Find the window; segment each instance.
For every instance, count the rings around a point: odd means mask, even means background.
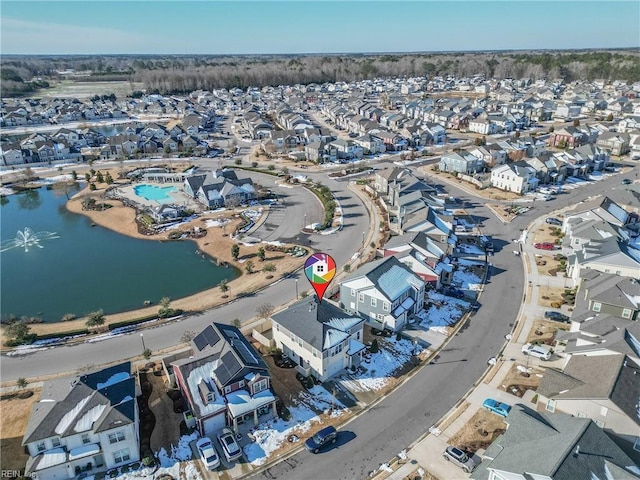
[[[279,324],[275,323],[275,325],[276,331],[280,331],[280,327]]]
[[[46,450],[46,446],[44,441],[40,441],[42,442],[38,442],[36,446],[38,452],[41,452]]]
[[[298,345],[301,347],[302,347],[303,343],[302,339],[300,338],[302,337],[298,337],[297,340]]]
[[[268,388],[268,381],[267,379],[263,379],[259,381],[254,383],[253,388],[253,394],[255,394]]]
[[[290,333],[290,340],[293,342],[295,342],[295,335],[292,333]]]
[[[360,331],[358,331],[356,335],[356,339],[359,340],[360,340]]]
[[[231,393],[231,386],[225,386],[224,391],[225,394]]]
[[[633,445],[634,450],[639,451],[640,451],[640,436],[638,436],[635,441],[634,446]]]
[[[382,307],[383,311],[389,311],[389,303],[387,302],[383,302],[383,303]]]
[[[594,302],[592,306],[592,310],[596,312],[600,312],[601,310],[601,303],[599,302]]]
[[[354,297],[355,297],[356,293],[355,289],[351,289],[351,296]]]
[[[123,449],[113,453],[114,462],[116,463],[120,463],[125,462],[130,460],[130,454],[129,449]]]
[[[372,307],[376,307],[377,305],[377,299],[373,297],[371,299],[371,305]]]
[[[239,383],[238,387],[239,385],[239,389],[240,388],[244,387],[245,383],[244,380],[240,380]]]
[[[109,443],[112,444],[117,443],[125,440],[125,435],[123,431],[119,431],[115,433],[111,433],[108,435]]]
[[[599,420],[595,420],[595,423],[598,427],[603,428],[604,428],[605,424],[604,422]]]
[[[582,412],[577,411],[579,412],[576,413],[576,417],[579,418],[586,418],[586,414]]]
[[[553,413],[555,411],[556,401],[550,399],[547,401],[546,410]]]
[[[631,309],[623,309],[622,316],[624,318],[630,318],[631,316]]]
[[[312,354],[314,357],[318,357],[318,353],[317,349],[313,348],[312,349]]]
[[[358,297],[358,301],[359,303],[363,303],[364,301],[364,295],[363,293],[359,293]]]
[[[55,448],[60,446],[61,444],[61,443],[58,437],[54,437],[53,439],[52,437],[52,446]]]
[[[90,435],[86,433],[85,433],[81,435],[82,443],[84,444],[88,444],[91,442]]]

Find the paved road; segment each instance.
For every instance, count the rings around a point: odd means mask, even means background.
[[[464,200],[468,211],[484,222],[485,232],[495,237],[496,255],[488,258],[492,265],[486,288],[479,301],[481,308],[470,320],[468,326],[452,339],[435,364],[424,367],[406,384],[343,428],[346,443],[338,442],[335,447],[316,456],[304,451],[258,475],[270,479],[280,478],[309,479],[343,479],[364,478],[382,463],[386,462],[421,435],[447,412],[473,385],[486,369],[488,358],[497,354],[504,343],[504,336],[511,331],[522,302],[524,287],[524,271],[520,258],[513,255],[510,241],[535,218],[558,208],[576,203],[588,196],[598,194],[619,186],[619,177],[615,176],[560,196],[551,202],[536,202],[534,209],[505,225],[483,205],[485,201],[452,185],[446,185],[449,193]]]
[[[138,332],[97,343],[58,347],[21,356],[2,356],[0,364],[0,380],[11,381],[21,377],[29,378],[76,370],[81,367],[101,364],[140,355],[142,351],[142,344]],[[180,338],[185,331],[199,331],[207,324],[213,321],[230,324],[234,319],[244,320],[255,316],[257,307],[265,303],[281,305],[295,298],[296,285],[295,279],[299,280],[298,287],[301,291],[310,289],[304,274],[297,273],[260,292],[231,303],[159,328],[144,330],[144,341],[147,348],[156,351],[180,343]],[[324,184],[331,188],[342,204],[345,217],[344,229],[333,235],[301,235],[300,241],[320,251],[330,253],[339,265],[345,264],[362,245],[362,232],[369,230],[369,217],[362,201],[349,190],[347,184],[327,179],[320,174],[313,174],[309,177],[322,178]],[[283,219],[284,231],[299,231],[305,220],[304,213],[308,214],[307,221],[318,221],[318,202],[312,194],[302,189],[281,189],[286,191],[287,216]],[[264,184],[269,186],[277,177],[265,175]],[[309,206],[308,210],[301,206],[306,202]]]

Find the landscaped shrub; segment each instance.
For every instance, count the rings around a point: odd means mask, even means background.
[[[371,354],[372,353],[376,353],[379,351],[379,347],[377,339],[373,339],[370,349]]]

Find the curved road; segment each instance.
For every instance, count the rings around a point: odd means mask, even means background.
[[[264,175],[263,184],[284,197],[286,217],[282,216],[281,210],[276,211],[282,225],[275,225],[283,236],[280,240],[298,242],[331,254],[339,266],[348,262],[354,253],[362,247],[362,232],[369,231],[369,215],[361,200],[347,188],[348,184],[334,181],[318,174],[324,184],[328,186],[340,200],[345,218],[344,230],[332,235],[306,235],[299,233],[306,219],[307,223],[320,221],[323,213],[320,203],[311,193],[301,188],[275,187],[276,177]],[[3,355],[0,362],[0,377],[2,381],[13,381],[20,377],[29,378],[44,376],[116,361],[140,355],[142,351],[141,338],[134,333],[99,342],[57,347],[25,355],[13,356]],[[235,319],[245,320],[256,315],[256,309],[265,302],[278,306],[295,299],[295,279],[299,280],[299,292],[309,290],[305,274],[296,273],[259,292],[224,305],[164,326],[144,330],[144,341],[147,348],[156,351],[176,345],[185,331],[199,331],[212,321],[230,324]],[[267,225],[272,221],[267,219]]]

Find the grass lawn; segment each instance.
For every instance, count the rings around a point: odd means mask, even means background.
[[[6,471],[17,470],[24,470],[28,457],[24,452],[24,448],[21,444],[32,409],[33,404],[40,398],[41,389],[26,389],[32,391],[34,394],[27,398],[20,398],[20,393],[8,393],[0,396],[0,457],[2,460],[2,469]]]

